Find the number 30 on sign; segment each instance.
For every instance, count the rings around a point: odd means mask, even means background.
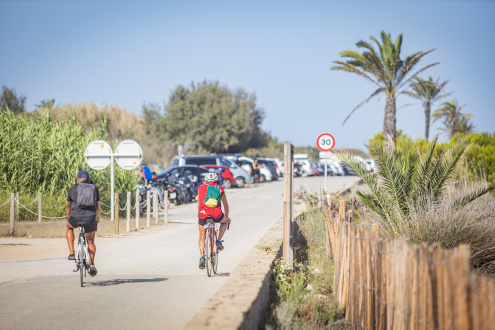
[[[329,151],[333,149],[335,145],[335,140],[333,136],[331,134],[327,133],[323,133],[318,136],[317,141],[317,147],[322,151]]]

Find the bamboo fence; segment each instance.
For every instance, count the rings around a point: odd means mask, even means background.
[[[325,213],[325,224],[327,236],[327,252],[335,264],[335,270],[333,286],[334,298],[345,311],[345,316],[351,321],[353,328],[368,329],[495,329],[495,279],[475,275],[470,268],[470,246],[464,245],[452,250],[442,250],[439,245],[413,244],[403,239],[393,240],[380,239],[378,224],[370,230],[362,225],[352,222],[352,212],[345,212],[349,205],[342,200],[337,208],[330,207]],[[350,207],[356,207],[356,203],[351,203]]]

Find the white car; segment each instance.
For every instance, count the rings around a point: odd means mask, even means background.
[[[265,158],[265,159],[274,161],[277,165],[276,171],[278,176],[281,177],[283,176],[284,172],[283,162],[278,158]]]
[[[308,159],[297,159],[297,164],[298,162],[301,166],[302,172],[302,176],[314,176],[315,172],[315,169],[314,169],[312,164],[311,163]],[[293,161],[296,162],[296,160]]]
[[[266,168],[265,168],[263,164],[259,164],[262,165],[260,169],[260,176],[259,181],[262,182],[268,181],[272,181],[273,177],[273,176],[270,170]],[[248,157],[242,156],[240,157],[238,157],[236,161],[237,163],[241,162],[246,162],[250,164],[252,166],[254,159]]]

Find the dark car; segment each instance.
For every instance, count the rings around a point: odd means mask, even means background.
[[[188,170],[192,175],[197,177],[200,184],[204,183],[204,177],[205,173],[212,172],[216,172],[219,176],[220,185],[223,183],[223,179],[221,176],[221,172],[219,169],[211,168],[207,169],[194,165],[185,165],[183,166],[177,166],[171,167],[157,174],[157,179],[163,179],[167,180],[168,176],[183,177]]]
[[[265,159],[263,158],[258,158],[258,161],[259,163],[264,165],[265,167],[265,168],[269,169],[272,174],[272,180],[278,180],[277,168],[278,166],[274,161]]]

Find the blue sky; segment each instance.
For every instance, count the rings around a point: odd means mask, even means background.
[[[379,37],[381,30],[391,33],[393,39],[403,33],[402,57],[418,51],[436,50],[422,59],[420,66],[436,62],[442,63],[421,75],[449,81],[446,90],[454,94],[433,105],[433,111],[445,100],[456,99],[466,112],[473,114],[477,131],[494,132],[495,112],[489,101],[495,89],[495,62],[491,59],[495,53],[495,1],[242,1],[0,1],[0,83],[27,97],[27,107],[32,110],[41,100],[55,98],[57,106],[68,103],[93,102],[99,105],[115,105],[139,114],[145,102],[165,103],[175,87],[205,80],[216,80],[231,89],[242,88],[257,95],[257,104],[267,112],[262,127],[281,141],[289,141],[298,146],[315,146],[318,134],[329,131],[335,138],[337,147],[362,148],[364,142],[382,129],[385,103],[383,96],[363,106],[342,127],[342,122],[351,110],[374,91],[374,86],[356,75],[329,69],[342,50],[354,49],[358,40],[369,40],[370,34]],[[398,102],[397,128],[415,138],[424,135],[424,115],[421,103],[406,96],[399,96]],[[436,133],[441,123],[432,124],[430,136]]]

